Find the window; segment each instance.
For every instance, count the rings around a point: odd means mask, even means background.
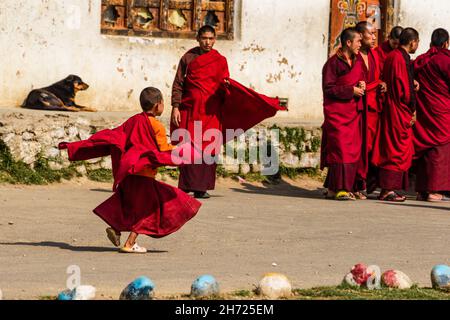
[[[234,0],[119,0],[102,0],[101,32],[104,34],[117,35],[160,37],[187,38],[194,38],[198,29],[205,24],[215,26],[218,39],[227,39],[232,40],[234,35],[233,24],[234,4]]]

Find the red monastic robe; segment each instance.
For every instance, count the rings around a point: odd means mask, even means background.
[[[376,50],[369,50],[368,56],[369,62],[369,70],[366,69],[366,93],[364,98],[366,106],[367,115],[366,119],[367,127],[366,141],[367,151],[368,155],[371,152],[377,131],[378,131],[379,118],[379,114],[381,111],[381,104],[380,97],[379,86],[381,82],[380,77],[379,61],[378,54]]]
[[[364,164],[363,131],[363,120],[362,116],[364,108],[362,99],[354,97],[354,87],[358,86],[358,82],[364,80],[363,61],[361,57],[355,58],[352,66],[348,66],[340,51],[328,60],[323,69],[324,115],[324,122],[322,126],[321,168],[329,167],[328,175],[325,187],[334,192],[341,190],[354,191],[356,181],[358,177],[364,179],[367,168]]]
[[[185,160],[175,158],[171,151],[159,152],[155,139],[155,134],[146,113],[141,113],[132,117],[120,126],[112,130],[106,129],[96,133],[86,140],[69,143],[60,143],[59,148],[68,150],[69,160],[76,161],[111,155],[114,180],[113,190],[115,191],[111,197],[94,209],[96,214],[117,231],[131,231],[157,238],[163,237],[176,231],[195,215],[202,204],[178,189],[149,177],[137,175],[147,168],[155,168],[165,165],[176,165],[190,161],[189,157]]]
[[[389,40],[388,40],[384,42],[374,50],[378,53],[378,56],[379,67],[382,74],[382,71],[383,73],[385,61],[387,57],[393,50],[390,45],[389,42]]]
[[[417,120],[414,130],[414,135],[415,157],[417,160],[416,174],[417,172],[416,191],[425,192],[450,191],[450,51],[442,48],[432,47],[428,52],[420,56],[415,60],[414,65],[416,79],[420,84],[420,90],[417,94]]]
[[[415,93],[413,89],[413,82],[411,66],[408,54],[403,48],[394,50],[387,58],[384,67],[383,80],[386,82],[388,90],[386,96],[386,101],[381,114],[380,123],[380,128],[377,134],[372,155],[372,163],[380,169],[379,183],[381,188],[387,190],[407,189],[407,172],[411,166],[414,151],[413,144],[413,137],[411,121],[415,110]]]
[[[239,129],[247,130],[267,118],[272,117],[280,110],[286,110],[280,106],[278,98],[271,98],[258,93],[229,78],[229,73],[226,59],[215,50],[199,55],[187,65],[183,88],[182,100],[179,108],[181,115],[181,123],[178,128],[171,124],[171,132],[179,128],[187,129],[194,141],[199,138],[195,136],[194,121],[202,121],[202,134],[208,129],[217,129],[223,132],[224,141],[226,137],[226,129]],[[180,167],[180,176],[179,187],[184,190],[203,191],[214,189],[215,175],[215,165],[195,164]],[[218,141],[202,141],[201,148],[204,149]],[[194,48],[189,52],[194,52],[198,48]],[[229,85],[224,82],[228,79]]]

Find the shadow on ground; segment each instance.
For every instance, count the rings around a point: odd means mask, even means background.
[[[318,199],[324,200],[323,190],[322,188],[318,188],[314,190],[311,190],[295,186],[284,180],[280,180],[280,181],[274,184],[267,183],[263,183],[263,186],[256,186],[249,183],[243,183],[241,184],[243,188],[230,188],[232,191],[245,194],[259,194],[275,196],[307,198]]]
[[[46,241],[42,242],[22,242],[4,243],[0,243],[0,245],[13,246],[21,246],[44,247],[54,247],[59,248],[64,250],[68,250],[76,252],[118,252],[117,248],[100,247],[88,246],[75,246],[61,242],[57,242]],[[148,250],[148,253],[164,253],[169,252],[164,250]]]

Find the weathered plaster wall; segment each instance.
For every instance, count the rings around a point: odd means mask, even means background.
[[[446,0],[400,0],[400,10],[398,20],[399,24],[404,27],[412,27],[419,31],[421,41],[416,55],[424,53],[428,50],[433,30],[440,28],[444,28],[450,31],[450,1]]]
[[[176,66],[182,54],[195,45],[195,41],[157,38],[133,38],[106,36],[100,35],[100,0],[1,0],[0,5],[0,58],[2,65],[0,72],[0,107],[8,108],[20,105],[30,89],[48,85],[72,73],[80,75],[91,86],[88,91],[80,93],[77,100],[80,104],[89,105],[105,111],[117,111],[138,110],[138,96],[142,88],[150,85],[160,87],[168,100]],[[320,119],[322,115],[321,77],[320,72],[327,55],[329,0],[304,1],[294,0],[275,1],[271,0],[238,0],[236,4],[236,21],[237,29],[235,41],[219,41],[215,47],[227,57],[233,78],[265,94],[289,98],[290,111],[279,114],[279,118],[300,119]]]

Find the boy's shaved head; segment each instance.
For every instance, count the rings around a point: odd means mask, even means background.
[[[163,98],[160,90],[156,88],[152,87],[148,87],[144,89],[143,89],[140,95],[140,101],[141,107],[145,113],[146,112],[147,112],[153,108],[157,103],[161,102]]]

